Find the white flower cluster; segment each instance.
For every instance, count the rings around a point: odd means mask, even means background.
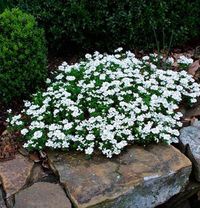
[[[193,59],[191,58],[189,58],[183,55],[182,55],[178,58],[177,62],[178,64],[182,64],[189,65],[193,63]]]
[[[200,87],[191,76],[184,71],[178,72],[170,70],[166,70],[158,69],[156,65],[145,61],[149,60],[146,56],[141,60],[137,59],[130,51],[123,53],[120,47],[113,55],[103,54],[95,52],[94,55],[86,54],[86,60],[73,65],[69,65],[65,62],[61,65],[55,75],[55,80],[46,80],[49,85],[45,92],[39,92],[33,96],[33,102],[25,101],[25,108],[22,112],[23,116],[19,115],[8,118],[11,126],[21,130],[21,133],[27,141],[24,146],[30,149],[40,149],[47,147],[62,149],[73,149],[83,151],[89,155],[93,153],[94,149],[98,149],[109,158],[120,153],[124,147],[130,144],[137,143],[147,144],[151,142],[165,142],[167,143],[176,142],[179,135],[178,129],[181,125],[180,119],[182,114],[177,112],[178,106],[182,99],[187,99],[193,103],[196,102],[196,97],[200,95]],[[172,58],[168,62],[173,63]]]

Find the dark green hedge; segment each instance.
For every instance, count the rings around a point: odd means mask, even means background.
[[[119,46],[125,46],[129,48],[149,48],[156,47],[156,38],[162,48],[170,43],[171,35],[173,32],[172,43],[174,45],[182,44],[189,39],[199,36],[200,22],[200,0],[42,0],[35,0],[31,1],[23,0],[10,0],[13,4],[29,12],[35,16],[41,25],[45,28],[46,34],[50,48],[54,50],[58,50],[65,47],[70,43],[74,44],[80,49],[98,49],[106,50],[115,48]]]
[[[46,64],[46,49],[43,29],[38,29],[35,19],[32,15],[24,13],[18,9],[13,9],[11,10],[5,10],[0,16],[0,103],[8,103],[14,99],[29,95],[29,93],[34,91],[39,85],[43,83],[46,78],[47,73]]]

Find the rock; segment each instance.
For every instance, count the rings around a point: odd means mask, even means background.
[[[84,154],[76,153],[61,153],[49,152],[48,155],[50,165],[55,172],[59,174],[60,181],[64,186],[75,207],[80,208],[147,208],[152,208],[164,202],[182,190],[187,183],[191,170],[191,162],[178,150],[172,146],[162,145],[152,145],[145,148],[138,146],[133,146],[127,149],[127,151],[117,157],[110,159],[105,158],[105,156],[98,155],[94,155],[91,160],[86,159]]]
[[[189,118],[195,117],[199,117],[200,115],[200,100],[198,97],[198,100],[194,105],[193,107],[186,111],[186,114],[185,112],[184,117]]]
[[[43,170],[41,166],[42,165],[36,164],[35,165],[32,170],[31,173],[29,180],[29,183],[34,183],[42,180],[43,178],[47,176],[47,175]]]
[[[16,194],[15,200],[15,204],[14,208],[71,208],[71,204],[69,200],[66,196],[64,191],[63,190],[60,186],[61,185],[56,184],[41,182],[39,182],[34,184],[30,187]]]
[[[1,188],[0,189],[0,208],[6,208],[5,201],[4,202],[3,192]]]
[[[6,202],[7,208],[13,208],[14,206],[14,195],[13,195],[8,198],[6,198]]]
[[[1,203],[0,201],[0,208],[6,208],[6,206],[4,202]]]
[[[4,161],[11,160],[15,158],[15,155],[17,151],[17,146],[16,142],[13,137],[13,135],[6,130],[1,134],[3,135],[0,135],[0,161]]]
[[[156,208],[183,208],[188,206],[188,202],[192,196],[196,195],[200,190],[200,183],[196,181],[189,181],[189,182],[183,191],[169,199],[168,201],[161,205]]]
[[[23,188],[26,183],[26,182],[29,177],[33,166],[33,162],[29,161],[28,159],[24,157],[20,154],[17,154],[15,158],[15,159],[3,162],[0,163],[0,178],[2,179],[2,183],[4,190],[6,194],[6,198],[7,198],[19,191],[19,190]]]
[[[28,150],[22,147],[21,146],[18,150],[19,153],[26,157],[30,156],[29,155],[29,154]]]
[[[38,182],[44,182],[55,183],[59,183],[59,179],[57,175],[55,175],[53,171],[50,169],[44,171],[43,166],[42,168],[41,164],[35,164],[31,172],[30,178],[29,179],[27,183],[31,185],[32,184]]]
[[[198,181],[200,181],[200,121],[196,121],[198,122],[194,122],[193,125],[186,127],[182,128],[180,132],[180,145],[182,152],[184,152],[189,158],[193,163],[195,176]]]

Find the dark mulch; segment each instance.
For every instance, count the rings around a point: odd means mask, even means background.
[[[15,157],[15,155],[18,150],[21,146],[21,143],[16,140],[18,139],[16,139],[18,135],[16,134],[11,134],[6,131],[3,131],[5,132],[1,135],[0,140],[0,161],[4,161],[14,159]]]

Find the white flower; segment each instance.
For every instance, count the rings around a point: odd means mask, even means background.
[[[28,143],[24,143],[23,147],[26,148],[28,148]]]
[[[67,75],[66,80],[71,81],[75,80],[76,78],[73,76],[68,76]]]
[[[127,141],[122,141],[118,143],[117,142],[116,146],[118,149],[122,149],[123,147],[127,145]]]
[[[106,76],[105,74],[101,74],[99,78],[101,80],[105,80]]]
[[[115,58],[120,58],[122,56],[119,54],[115,54]]]
[[[41,138],[43,134],[42,131],[37,131],[35,132],[34,133],[33,138],[36,139]]]
[[[175,63],[174,62],[174,61],[173,57],[169,57],[166,59],[166,63],[171,64]]]
[[[28,133],[28,129],[22,129],[21,132],[22,135],[26,135]]]
[[[121,47],[118,48],[114,51],[115,53],[120,52],[124,49]]]
[[[158,127],[151,129],[151,132],[155,134],[158,134],[160,131]]]
[[[7,112],[10,113],[12,112],[12,109],[8,109]]]
[[[73,124],[74,123],[66,123],[63,128],[64,130],[68,130],[72,128]]]
[[[85,57],[87,59],[91,59],[92,58],[91,54],[86,54]]]
[[[133,141],[135,139],[133,135],[129,135],[127,138],[128,141]]]
[[[51,83],[51,79],[47,78],[46,81],[47,84],[50,84]]]
[[[89,134],[86,136],[86,140],[91,141],[95,139],[95,136],[93,134]]]
[[[14,123],[19,126],[23,124],[23,122],[22,121],[18,121],[18,120]]]
[[[27,101],[25,101],[24,104],[25,107],[30,107],[31,106],[31,102]]]
[[[68,143],[70,142],[64,141],[63,140],[62,147],[64,148],[68,148],[70,144]]]
[[[85,148],[85,152],[87,155],[91,155],[93,153],[94,149],[90,147],[89,146],[86,150]]]
[[[63,74],[60,74],[57,76],[56,77],[57,80],[61,80],[64,76]]]
[[[149,60],[149,56],[144,56],[141,58],[145,61]]]
[[[179,57],[177,61],[177,63],[181,64],[185,64],[189,65],[193,63],[193,59],[191,58],[187,58],[187,57],[183,55]]]

